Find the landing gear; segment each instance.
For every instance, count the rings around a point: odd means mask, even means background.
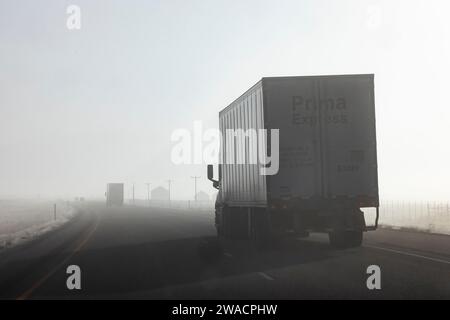
[[[218,237],[233,240],[249,240],[254,247],[259,248],[263,248],[267,246],[271,238],[271,233],[269,215],[266,209],[262,208],[244,208],[216,207],[215,223]]]

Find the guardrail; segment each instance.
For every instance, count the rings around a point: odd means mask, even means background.
[[[450,202],[440,201],[413,201],[391,200],[384,200],[380,202],[380,225],[402,228],[412,228],[430,232],[450,234]]]

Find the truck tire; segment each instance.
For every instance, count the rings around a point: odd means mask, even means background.
[[[220,208],[216,208],[215,222],[217,234],[220,237],[226,238],[230,240],[239,240],[248,239],[248,216],[245,210],[241,208],[237,207],[231,207],[225,206]]]
[[[308,238],[310,235],[309,231],[305,230],[301,230],[303,231],[298,231],[295,236],[297,237],[295,238]]]
[[[222,217],[224,208],[218,207],[216,207],[215,210],[215,225],[218,238],[219,237],[223,237],[224,236],[223,215]]]
[[[348,247],[352,248],[353,247],[359,247],[362,245],[363,237],[363,231],[350,231],[352,232],[347,232],[347,239]]]
[[[341,249],[357,247],[361,246],[363,237],[363,232],[361,231],[355,230],[353,231],[337,231],[331,232],[329,233],[329,237],[330,245],[335,248]]]
[[[264,249],[269,247],[271,241],[270,222],[269,224],[268,214],[265,210],[257,208],[253,208],[251,211],[250,228],[250,233],[249,237],[252,245],[258,249]]]

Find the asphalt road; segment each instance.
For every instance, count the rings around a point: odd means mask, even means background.
[[[89,203],[83,206],[75,218],[58,230],[51,232],[36,240],[0,253],[0,297],[4,299],[121,299],[339,299],[450,299],[450,236],[380,229],[365,235],[363,248],[335,250],[329,248],[326,235],[315,234],[306,239],[286,239],[267,250],[257,250],[245,243],[225,243],[220,249],[216,244],[212,213],[173,209],[127,207],[106,210],[103,204]],[[70,265],[78,265],[81,270],[81,290],[69,290],[66,286],[67,275],[66,268]],[[366,283],[368,277],[367,268],[372,265],[380,266],[381,273],[381,290],[368,290]]]

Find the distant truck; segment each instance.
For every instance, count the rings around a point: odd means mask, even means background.
[[[375,230],[378,224],[379,206],[374,96],[374,75],[370,74],[355,75],[278,77],[264,78],[219,113],[220,130],[222,135],[217,181],[214,177],[214,167],[208,164],[208,178],[219,191],[215,206],[215,224],[219,237],[249,239],[258,243],[283,235],[308,236],[310,232],[324,232],[329,234],[330,245],[341,248],[361,246],[364,231]],[[362,208],[371,208],[377,213],[371,226],[367,226]],[[265,152],[272,158],[270,165],[255,156]],[[251,130],[264,133],[252,136]]]
[[[106,205],[109,206],[122,206],[124,202],[124,184],[122,183],[108,183],[107,185],[106,198]]]

